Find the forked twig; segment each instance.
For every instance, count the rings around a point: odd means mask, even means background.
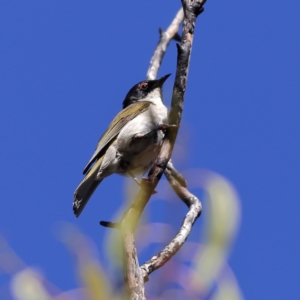
[[[178,52],[176,76],[173,91],[171,107],[169,115],[169,124],[178,126],[167,132],[161,150],[151,170],[149,171],[148,178],[142,180],[142,187],[119,223],[117,227],[121,230],[124,252],[124,268],[126,288],[128,293],[129,299],[145,299],[144,286],[144,279],[152,272],[163,265],[171,256],[175,254],[186,239],[190,232],[193,224],[201,212],[201,202],[185,188],[185,181],[181,174],[177,172],[171,163],[168,164],[172,153],[181,119],[184,97],[186,86],[192,44],[196,18],[203,10],[203,5],[206,0],[182,0],[184,18],[181,43],[177,45]],[[144,209],[155,189],[161,177],[164,172],[177,194],[188,206],[189,210],[178,233],[168,246],[156,256],[152,258],[140,268],[137,257],[134,236],[136,225]],[[177,32],[180,25],[180,10],[171,24],[165,33],[161,33],[160,42],[152,58],[147,76],[149,78],[154,79],[156,75],[167,46],[172,38]],[[172,32],[170,36],[167,32]]]
[[[125,257],[130,259],[126,261],[126,272],[125,277],[130,299],[145,299],[144,292],[144,286],[142,282],[146,276],[163,264],[168,258],[170,254],[177,252],[178,248],[171,242],[172,251],[168,248],[161,256],[162,260],[153,259],[146,263],[143,268],[139,268],[136,253],[133,235],[138,221],[143,211],[168,164],[176,140],[178,129],[180,123],[185,92],[192,44],[196,18],[203,10],[203,5],[206,0],[182,0],[184,15],[184,19],[182,37],[180,45],[177,45],[178,51],[177,67],[172,99],[171,108],[169,116],[169,124],[177,125],[178,127],[168,131],[160,152],[153,167],[148,174],[148,179],[143,180],[143,186],[136,197],[133,201],[129,209],[125,214],[121,222],[121,229],[124,240]],[[186,203],[192,203],[196,205],[189,205],[194,208],[188,212],[183,224],[189,229],[199,215],[201,210],[201,206],[197,198],[192,195],[187,197],[187,190],[183,187],[179,188],[180,185],[175,184],[177,192]],[[190,230],[181,229],[175,238],[175,242],[179,240],[182,245]],[[168,180],[172,180],[172,176],[166,172]],[[134,274],[134,278],[130,277]]]
[[[184,16],[183,8],[181,8],[177,13],[171,24],[169,26],[165,32],[160,28],[159,30],[160,36],[160,38],[156,48],[150,62],[150,66],[149,66],[147,74],[147,78],[148,80],[152,80],[156,79],[158,71],[160,67],[163,58],[169,44],[172,39],[174,39],[180,42],[180,37],[178,33],[179,28],[181,23],[182,23]]]
[[[192,227],[196,220],[200,216],[202,209],[202,205],[198,198],[188,191],[187,188],[181,185],[172,174],[172,172],[167,168],[164,173],[172,187],[181,200],[188,206],[189,210],[184,219],[179,231],[169,244],[165,248],[142,265],[140,268],[143,274],[144,280],[147,281],[150,274],[157,269],[161,267],[172,257],[173,257],[184,243],[189,235],[191,231]]]

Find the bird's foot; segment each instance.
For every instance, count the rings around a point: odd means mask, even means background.
[[[157,130],[163,130],[161,131],[165,132],[170,129],[177,129],[178,127],[178,125],[174,124],[167,124],[163,123],[157,126]]]
[[[143,177],[142,180],[140,180],[135,177],[134,176],[133,174],[129,173],[129,174],[132,178],[138,185],[139,186],[142,188],[144,183],[148,181],[150,179]],[[152,195],[157,194],[157,191],[154,190],[152,194]]]
[[[143,177],[142,180],[138,180],[137,178],[133,178],[136,183],[141,187],[143,187],[143,185],[144,183],[149,181],[149,179],[145,177]],[[152,195],[157,194],[157,192],[155,189],[152,194]]]

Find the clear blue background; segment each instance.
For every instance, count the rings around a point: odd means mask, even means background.
[[[105,229],[98,226],[98,220],[111,220],[123,199],[123,180],[116,175],[103,182],[79,220],[74,219],[71,207],[73,191],[82,178],[81,172],[93,151],[97,140],[116,113],[120,110],[122,100],[131,86],[144,79],[158,36],[158,27],[166,28],[180,6],[180,1],[57,1],[16,1],[0,0],[0,91],[1,189],[0,232],[20,256],[30,265],[40,266],[49,280],[64,290],[76,287],[71,260],[65,248],[52,234],[53,223],[64,220],[75,223],[98,244],[101,253]],[[240,194],[242,206],[242,221],[240,231],[230,258],[230,263],[246,299],[295,299],[299,297],[300,263],[300,181],[300,143],[299,139],[300,119],[300,4],[299,0],[281,1],[208,1],[197,23],[183,117],[183,130],[180,137],[185,142],[187,157],[178,165],[181,170],[197,167],[210,169],[227,177],[236,187]],[[173,42],[166,56],[159,74],[174,73],[165,86],[166,101],[168,105],[175,71],[176,50]],[[153,205],[152,220],[164,221]],[[201,220],[194,229],[196,235],[201,229]]]

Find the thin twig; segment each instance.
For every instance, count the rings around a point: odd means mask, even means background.
[[[189,192],[186,187],[184,187],[172,176],[172,172],[167,168],[164,173],[172,187],[181,200],[188,206],[189,210],[185,217],[180,229],[176,235],[173,239],[165,248],[142,265],[140,268],[143,274],[144,280],[147,281],[150,274],[157,269],[161,267],[172,257],[173,257],[184,243],[189,235],[191,231],[192,227],[196,220],[200,216],[202,209],[202,205],[198,198]]]
[[[163,59],[165,53],[169,44],[172,39],[176,40],[180,42],[181,38],[178,33],[181,24],[183,20],[184,16],[183,8],[180,8],[173,20],[165,32],[160,28],[159,30],[160,38],[150,62],[150,65],[147,72],[147,80],[152,80],[156,79],[157,75]],[[170,169],[174,177],[179,181],[181,185],[186,186],[186,181],[183,177],[174,167],[172,163],[171,158],[168,163],[167,168]]]
[[[125,266],[124,273],[127,291],[131,299],[145,299],[144,290],[144,272],[139,267],[134,238],[134,232],[138,219],[139,219],[144,207],[149,199],[145,193],[145,189],[141,189],[140,193],[139,193],[129,209],[125,214],[120,223],[114,224],[107,222],[102,222],[102,225],[109,227],[117,228],[121,229],[124,248],[124,264]],[[174,19],[166,31],[164,33],[160,28],[160,39],[152,58],[150,64],[147,74],[147,79],[155,79],[163,57],[168,45],[173,38],[178,40],[178,31],[183,18],[183,9],[181,8],[176,15]],[[178,174],[172,164],[170,163],[170,169],[175,170],[174,174]],[[183,177],[181,183],[185,184]],[[127,220],[129,220],[129,224],[125,224]]]
[[[175,17],[170,25],[164,33],[161,28],[159,31],[160,33],[160,38],[156,48],[150,62],[150,65],[147,74],[147,78],[148,80],[152,80],[156,79],[158,71],[167,48],[171,40],[174,38],[177,40],[179,39],[178,31],[181,23],[182,23],[184,15],[182,7],[177,13]]]
[[[161,267],[169,260],[173,257],[184,243],[191,231],[193,225],[201,213],[202,209],[201,203],[198,198],[189,192],[186,187],[186,182],[183,176],[174,168],[174,167],[170,160],[169,163],[164,173],[173,189],[179,197],[189,208],[189,210],[185,217],[183,222],[176,236],[164,249],[154,256],[140,267],[142,271],[145,281],[148,280],[149,274]],[[190,9],[191,5],[186,4],[185,11],[186,17],[184,22],[182,38],[183,40],[180,46],[178,46],[179,55],[178,56],[177,71],[181,73],[179,66],[184,66],[184,64],[188,64],[193,37],[193,35],[197,13]],[[181,77],[176,73],[175,83],[172,100],[172,108],[170,114],[169,124],[176,124],[176,121],[180,121],[182,110],[182,104],[179,100],[177,103],[173,103],[174,98],[176,101],[176,93],[180,100],[180,93],[184,93],[184,91],[186,80],[186,76]],[[198,9],[199,13],[203,11],[202,5],[206,2],[203,0],[201,5]],[[182,82],[177,82],[178,78],[180,78]],[[176,140],[176,136],[170,137]],[[183,58],[183,62],[179,61]],[[175,121],[171,121],[173,117]],[[182,5],[185,5],[184,0]],[[171,134],[175,135],[172,131]],[[188,68],[185,69],[187,72]]]

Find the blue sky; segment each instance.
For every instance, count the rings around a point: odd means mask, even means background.
[[[71,289],[77,284],[69,254],[53,233],[55,225],[63,220],[75,224],[99,246],[100,257],[104,257],[104,238],[106,230],[98,225],[99,220],[112,220],[124,201],[124,179],[114,175],[103,182],[79,219],[74,218],[71,207],[74,190],[82,178],[82,170],[92,153],[99,137],[120,108],[125,95],[134,84],[144,79],[158,36],[158,27],[167,27],[180,6],[180,1],[122,1],[114,5],[106,1],[11,1],[1,0],[0,5],[0,86],[1,190],[0,233],[27,264],[40,267],[48,279],[63,290]],[[239,194],[242,213],[240,227],[229,260],[245,299],[295,299],[299,294],[300,264],[300,220],[299,216],[300,172],[300,117],[300,37],[299,0],[291,0],[287,2],[266,0],[256,3],[249,1],[208,1],[197,22],[180,136],[175,151],[178,157],[177,167],[182,171],[194,168],[204,168],[225,176],[235,187]],[[165,84],[165,103],[169,105],[176,64],[176,47],[172,42],[163,62],[159,75],[174,74]],[[159,201],[149,204],[149,221],[165,222],[165,209]],[[198,220],[190,240],[196,240],[201,231],[202,220]],[[178,225],[183,214],[175,213]],[[2,281],[5,285],[9,278],[4,276]]]

